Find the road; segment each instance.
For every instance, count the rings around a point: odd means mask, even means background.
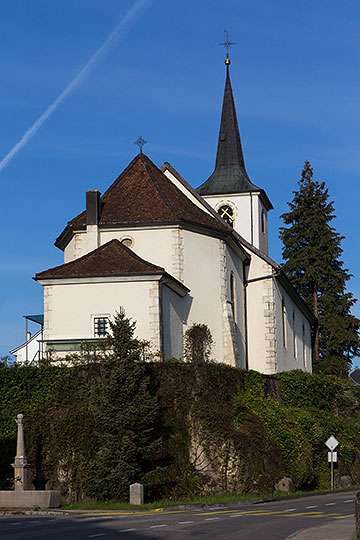
[[[83,514],[61,515],[5,515],[0,517],[0,540],[76,540],[89,539],[112,540],[116,539],[131,540],[157,539],[162,540],[210,539],[219,540],[289,540],[295,532],[332,520],[336,521],[354,515],[354,506],[355,492],[345,492],[258,504],[242,504],[220,508],[175,510],[129,513],[130,512],[95,512]]]

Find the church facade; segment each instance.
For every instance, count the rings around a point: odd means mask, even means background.
[[[228,62],[215,170],[208,180],[194,190],[167,161],[159,168],[141,151],[102,196],[97,190],[86,191],[86,210],[68,223],[54,244],[65,253],[63,265],[37,273],[34,279],[44,288],[44,324],[41,345],[42,355],[51,351],[60,357],[80,349],[82,342],[96,342],[104,338],[109,326],[109,321],[121,306],[136,323],[136,332],[139,338],[150,341],[153,350],[165,358],[183,358],[184,332],[195,323],[207,324],[214,340],[213,357],[216,361],[269,374],[292,369],[311,371],[311,326],[316,323],[315,317],[299,296],[278,265],[268,255],[268,229],[267,214],[273,207],[265,191],[252,183],[246,172],[229,72]]]

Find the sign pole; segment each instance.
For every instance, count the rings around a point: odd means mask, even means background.
[[[334,488],[334,460],[337,461],[337,452],[334,453],[335,448],[339,445],[339,441],[332,435],[331,435],[325,444],[331,452],[328,452],[328,461],[330,461],[331,469],[331,490],[335,489]]]
[[[334,488],[334,476],[333,459],[333,450],[331,450],[331,490],[335,489]]]

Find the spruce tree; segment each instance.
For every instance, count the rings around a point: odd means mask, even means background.
[[[146,496],[153,489],[159,469],[156,465],[156,455],[160,447],[160,441],[155,434],[155,427],[158,421],[159,407],[150,383],[150,378],[142,358],[144,343],[134,337],[135,323],[125,316],[122,308],[110,323],[111,332],[108,336],[107,343],[111,352],[100,365],[100,375],[98,383],[94,390],[94,409],[98,434],[99,448],[84,478],[84,490],[87,495],[99,500],[129,500],[129,485],[135,482],[144,483]]]
[[[293,200],[288,205],[291,210],[281,216],[286,226],[280,228],[280,238],[283,243],[284,270],[300,295],[313,310],[319,322],[313,337],[314,348],[313,361],[313,370],[317,372],[346,376],[351,365],[351,358],[360,353],[359,320],[351,314],[351,308],[356,302],[351,293],[346,291],[346,285],[351,276],[343,266],[343,262],[339,259],[342,253],[341,242],[344,238],[329,223],[335,218],[333,202],[329,200],[328,190],[323,182],[313,181],[313,170],[306,160],[299,183],[299,190],[294,192]]]

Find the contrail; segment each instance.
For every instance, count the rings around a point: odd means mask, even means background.
[[[137,0],[115,27],[106,39],[76,76],[54,101],[49,106],[26,132],[18,142],[0,162],[0,174],[15,156],[37,132],[55,110],[65,99],[82,81],[91,71],[95,66],[108,51],[110,48],[115,46],[125,34],[129,28],[131,23],[143,8],[149,4],[151,0]]]

